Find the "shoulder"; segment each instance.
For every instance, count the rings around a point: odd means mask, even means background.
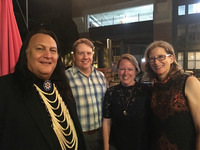
[[[146,85],[146,83],[136,82],[135,85],[136,89],[137,89],[142,92],[148,92],[146,93],[152,92],[152,84],[151,86],[148,82]]]
[[[191,76],[189,75],[184,73],[181,73],[177,74],[173,75],[175,76],[170,76],[169,80],[168,78],[166,84],[168,87],[176,88],[174,89],[179,89],[184,91],[185,89],[187,79]]]
[[[72,72],[74,67],[71,67],[65,70],[66,75],[67,74],[71,72]]]
[[[200,84],[199,80],[195,77],[193,76],[191,76],[187,78],[185,89],[185,94],[187,98],[191,112],[196,127],[198,127],[197,131],[199,131],[200,127],[200,121],[199,117],[200,111],[200,94],[199,90],[200,88]]]
[[[196,100],[200,98],[200,94],[199,90],[200,88],[200,84],[199,80],[195,77],[193,76],[191,76],[187,78],[185,86],[185,94],[187,98],[189,101],[194,100]]]
[[[14,84],[15,80],[14,79],[14,75],[12,74],[7,74],[9,75],[1,76],[0,79],[0,84],[1,88],[2,86],[6,88],[7,87],[9,87],[5,85],[7,85],[11,86],[9,85]]]
[[[108,89],[113,90],[115,90],[123,88],[123,87],[120,83],[116,85],[114,85],[109,87]]]
[[[93,67],[93,70],[91,74],[91,77],[98,79],[100,83],[101,82],[103,85],[104,83],[107,87],[107,81],[105,76],[104,73],[98,70]]]
[[[116,85],[112,86],[107,89],[107,92],[116,91],[117,91],[122,88],[121,84]]]
[[[172,77],[173,80],[177,80],[186,81],[189,76],[190,78],[190,75],[186,73],[182,73],[178,74],[176,76],[176,74],[173,76]]]
[[[11,99],[15,99],[20,91],[21,94],[21,86],[23,83],[18,82],[13,75],[14,74],[10,74],[5,76],[0,77],[0,84],[1,98],[1,102],[3,102],[8,101],[9,97]]]
[[[93,67],[95,73],[99,75],[100,76],[105,77],[104,73],[101,71],[100,71],[97,69]]]
[[[71,80],[71,79],[75,78],[78,72],[78,69],[75,67],[71,67],[66,70],[65,71],[66,76]]]
[[[118,85],[112,86],[107,89],[105,95],[105,99],[110,99],[108,100],[114,99],[119,96],[119,93],[121,93],[122,87],[119,83]]]
[[[13,73],[9,74],[3,76],[0,76],[0,81],[11,78],[13,77]]]
[[[191,89],[200,87],[200,83],[198,79],[197,78],[193,76],[189,76],[186,81],[186,85],[184,86],[188,89],[186,90],[191,90]]]

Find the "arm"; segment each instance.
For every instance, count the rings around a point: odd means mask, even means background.
[[[189,105],[193,119],[195,125],[197,138],[196,145],[196,150],[200,150],[200,93],[199,91],[200,87],[200,83],[197,78],[193,77],[188,77],[187,82],[186,80],[185,93],[186,97],[187,95]]]
[[[103,118],[103,138],[104,146],[104,150],[109,150],[109,141],[110,133],[111,119]]]

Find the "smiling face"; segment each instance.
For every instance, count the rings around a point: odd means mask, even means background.
[[[160,61],[156,59],[153,62],[149,63],[151,68],[157,75],[160,81],[162,81],[166,79],[168,74],[170,70],[171,64],[172,64],[174,60],[174,56],[172,55],[168,55],[170,56],[166,56],[166,58],[165,59]],[[167,53],[164,48],[158,47],[157,47],[151,51],[149,55],[149,56],[150,59],[155,58],[159,58],[157,57],[163,55],[167,55],[168,54]]]
[[[51,76],[57,64],[58,56],[57,44],[56,43],[54,39],[50,36],[45,34],[40,33],[36,33],[38,34],[33,35],[30,40],[29,43],[27,50],[27,66],[29,70],[39,78],[44,80],[48,80]]]
[[[129,60],[125,59],[123,59],[122,61],[121,59],[118,69],[118,75],[122,85],[126,86],[130,86],[135,84],[135,83],[134,79],[136,75],[136,71],[134,66]]]
[[[76,50],[74,54],[73,53],[73,58],[74,62],[78,68],[81,72],[89,72],[91,70],[91,66],[93,61],[93,52],[92,48],[84,43],[79,44],[76,48]]]

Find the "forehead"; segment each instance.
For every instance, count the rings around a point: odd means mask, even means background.
[[[54,39],[50,36],[46,34],[40,33],[38,33],[34,35],[30,38],[29,45],[27,46],[32,46],[38,44],[51,45],[49,46],[57,47],[57,45]]]
[[[130,60],[126,59],[122,59],[119,64],[120,66],[123,65],[128,65],[132,67],[134,67],[134,66]]]
[[[76,50],[79,51],[91,51],[92,53],[92,48],[88,45],[84,43],[81,43],[77,45]]]
[[[167,53],[165,49],[161,47],[157,47],[153,49],[152,49],[150,53],[149,52],[149,56],[159,55],[166,54]]]

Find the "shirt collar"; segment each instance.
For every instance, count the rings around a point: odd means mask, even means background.
[[[79,72],[81,73],[81,72],[78,68],[78,67],[74,65],[72,68],[72,73],[75,74]],[[95,70],[93,66],[91,66],[92,72]]]

